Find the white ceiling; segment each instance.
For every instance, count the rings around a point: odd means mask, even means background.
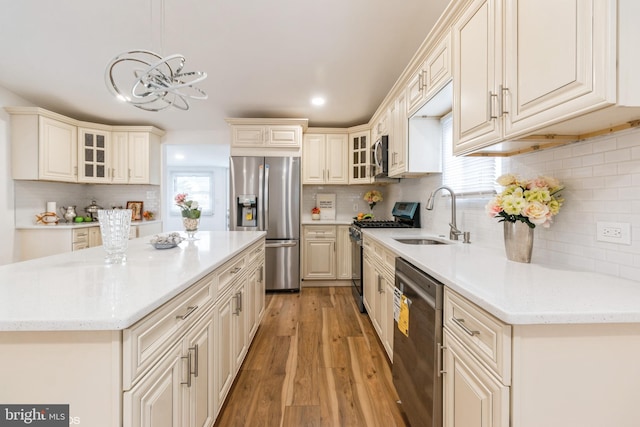
[[[83,0],[0,0],[0,85],[38,106],[82,120],[111,124],[152,124],[167,130],[226,130],[225,117],[285,117],[308,118],[310,126],[351,126],[367,122],[410,60],[450,0]],[[104,79],[105,67],[114,56],[131,49],[148,49],[165,55],[180,53],[187,57],[185,71],[206,71],[209,77],[198,86],[209,94],[208,100],[191,102],[191,109],[187,112],[171,108],[161,112],[148,112],[117,101],[107,89]],[[323,108],[310,106],[310,97],[320,94],[328,99]]]

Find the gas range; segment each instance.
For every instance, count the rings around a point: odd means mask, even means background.
[[[360,311],[364,313],[365,311],[363,296],[363,281],[362,260],[363,256],[362,239],[362,229],[369,228],[420,228],[419,202],[396,202],[392,211],[393,220],[366,220],[354,221],[350,226],[349,231],[352,244],[352,288],[355,300]]]
[[[419,202],[396,202],[392,211],[393,220],[355,220],[350,227],[350,235],[353,241],[361,241],[361,229],[366,228],[420,228]]]

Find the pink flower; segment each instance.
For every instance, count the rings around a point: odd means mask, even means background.
[[[494,199],[486,205],[485,209],[488,215],[492,218],[498,215],[499,213],[503,211],[503,209],[500,204],[499,200]]]
[[[175,202],[179,205],[183,204],[185,202],[187,195],[186,193],[180,193],[175,196]]]

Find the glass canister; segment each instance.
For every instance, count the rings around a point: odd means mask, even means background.
[[[113,210],[98,210],[98,214],[103,246],[107,254],[104,261],[109,264],[122,264],[126,263],[126,251],[128,244],[130,227],[132,215],[131,209],[117,209]]]

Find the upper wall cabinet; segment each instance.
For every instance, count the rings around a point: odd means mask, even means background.
[[[454,102],[453,137],[455,154],[483,153],[488,154],[523,152],[526,147],[540,148],[536,140],[543,139],[552,146],[585,137],[588,133],[610,128],[640,117],[640,109],[619,107],[640,105],[640,85],[635,77],[640,70],[640,60],[629,44],[640,37],[640,29],[629,16],[639,16],[640,5],[632,0],[588,0],[576,2],[559,2],[552,0],[526,1],[474,0],[453,27],[454,75]]]
[[[306,133],[304,137],[302,160],[302,168],[303,184],[349,184],[349,175],[348,171],[349,161],[347,157],[348,144],[347,134],[343,133]]]
[[[157,134],[151,132],[137,131],[114,131],[112,137],[110,156],[110,182],[116,184],[160,184],[161,155],[160,138]]]
[[[229,118],[225,120],[230,124],[231,130],[231,155],[269,155],[269,151],[275,150],[279,152],[286,151],[290,153],[299,155],[302,143],[302,135],[304,130],[306,130],[308,121],[307,119],[253,119]]]
[[[88,183],[103,183],[160,184],[160,138],[165,132],[150,126],[113,126],[82,122],[39,108],[31,107],[6,107],[11,116],[12,178],[18,180],[39,180]]]
[[[79,127],[78,132],[78,182],[109,183],[110,179],[110,170],[109,153],[111,132],[106,130]]]
[[[421,106],[444,86],[450,79],[452,74],[451,51],[451,35],[448,31],[428,55],[421,67],[416,71],[410,79],[407,85],[407,108],[409,116],[413,115]]]
[[[349,134],[349,151],[350,155],[349,160],[349,184],[367,184],[371,182],[371,169],[372,165],[371,160],[371,152],[370,131],[366,130]]]

